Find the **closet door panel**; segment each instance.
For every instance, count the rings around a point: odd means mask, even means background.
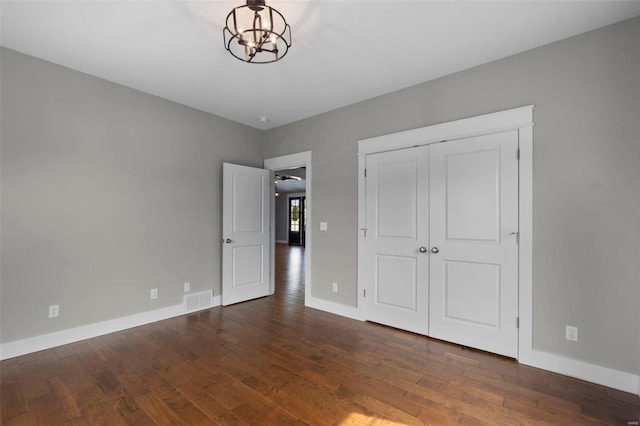
[[[420,251],[420,247],[428,245],[428,147],[419,147],[411,149],[368,155],[366,184],[367,204],[367,223],[365,279],[366,295],[366,319],[372,321],[426,335],[428,328],[428,256]]]
[[[430,277],[429,281],[430,295],[430,336],[512,357],[517,357],[518,275],[517,263],[518,193],[517,131],[514,131],[430,145],[430,152]]]

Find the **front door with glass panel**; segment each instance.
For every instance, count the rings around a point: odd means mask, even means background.
[[[304,246],[306,217],[306,197],[301,196],[299,197],[293,197],[289,198],[288,214],[289,232],[289,245],[297,245]]]

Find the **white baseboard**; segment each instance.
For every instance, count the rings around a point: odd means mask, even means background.
[[[179,304],[155,310],[104,321],[47,334],[0,344],[0,360],[7,359],[71,343],[90,338],[139,326],[185,314],[185,304]],[[212,298],[212,307],[219,306],[222,298],[218,295]]]
[[[525,354],[521,354],[519,362],[523,364],[543,369],[564,375],[587,381],[634,394],[640,395],[640,376],[634,374],[592,364],[582,361],[558,355],[536,350],[532,350]]]
[[[335,314],[357,320],[364,321],[364,317],[358,308],[349,306],[312,297],[310,297],[305,300],[305,306],[313,308]]]
[[[184,303],[159,309],[100,322],[65,330],[6,343],[0,345],[0,360],[7,359],[34,352],[146,324],[186,314]],[[520,363],[576,378],[609,387],[634,394],[640,395],[640,376],[588,363],[583,361],[531,349],[527,354],[521,354],[519,361]],[[363,321],[364,317],[358,308],[311,297],[306,302],[306,306],[353,319]],[[212,307],[220,306],[222,298],[218,295],[212,298]]]
[[[277,240],[274,242],[281,244],[288,244],[288,241],[286,240]]]
[[[531,349],[527,354],[520,354],[519,363],[531,366],[605,386],[634,394],[640,395],[640,376],[588,363],[583,361]],[[364,315],[356,308],[316,298],[310,298],[306,302],[306,306],[357,320],[364,321]]]
[[[210,307],[216,307],[221,305],[221,295],[217,295],[219,296],[214,296],[212,299],[212,306]],[[205,309],[209,309],[207,308],[202,308]]]

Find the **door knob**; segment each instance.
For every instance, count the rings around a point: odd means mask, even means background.
[[[431,250],[432,253],[435,254],[439,253],[439,251],[438,247],[432,247]]]
[[[427,252],[427,248],[423,246],[419,248],[419,252],[421,253],[425,253]]]
[[[227,244],[232,243],[232,240],[227,238],[225,241]]]

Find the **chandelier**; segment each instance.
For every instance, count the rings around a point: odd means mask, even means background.
[[[291,45],[291,30],[282,14],[272,7],[265,5],[265,0],[247,0],[245,5],[234,8],[228,15],[226,19],[226,25],[223,31],[224,44],[226,49],[236,58],[249,63],[269,63],[277,61],[283,58]]]

